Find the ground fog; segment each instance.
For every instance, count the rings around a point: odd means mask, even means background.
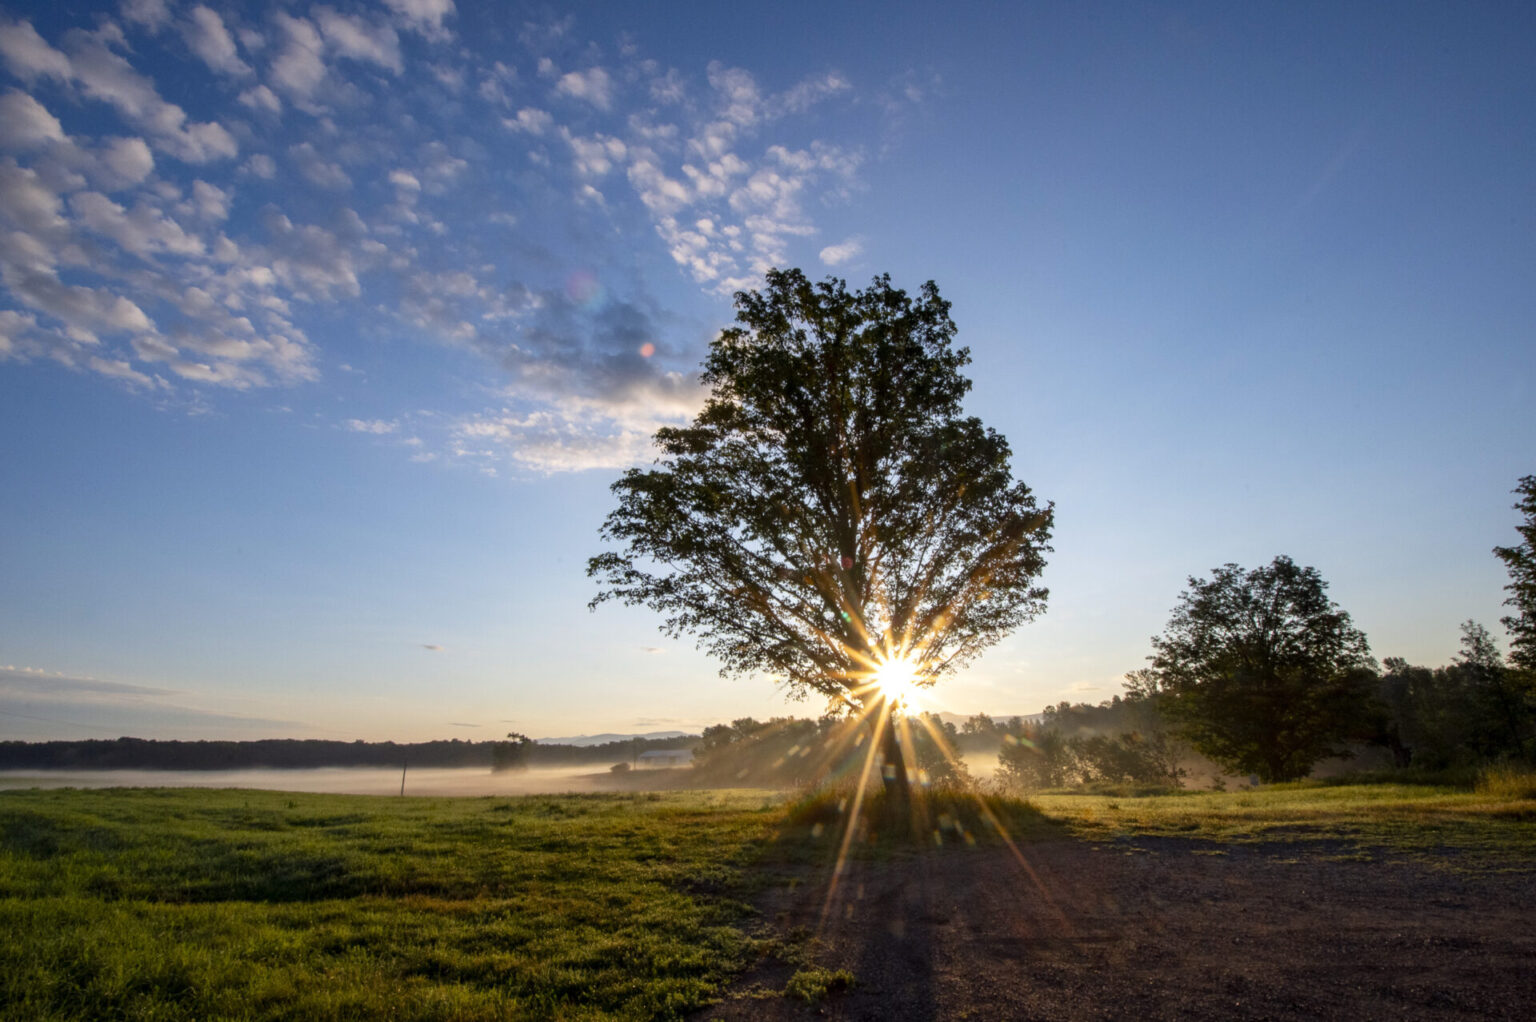
[[[0,771],[0,789],[35,788],[186,787],[209,788],[244,788],[329,794],[399,795],[402,787],[402,770],[367,767],[333,767],[329,768],[283,769],[264,768],[220,771],[118,770],[80,771]],[[418,796],[494,796],[602,791],[606,775],[589,764],[573,766],[493,773],[485,769],[447,768],[405,769],[404,794]]]

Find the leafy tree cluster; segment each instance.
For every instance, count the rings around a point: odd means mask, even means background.
[[[1179,765],[1184,751],[1165,729],[1156,729],[1067,735],[1056,725],[1038,725],[1017,736],[1008,735],[999,754],[999,782],[1006,788],[1029,790],[1083,784],[1136,784],[1180,787],[1187,772]]]
[[[1151,667],[1128,678],[1133,693],[1155,701],[1194,748],[1223,766],[1270,782],[1305,777],[1320,758],[1349,755],[1351,743],[1367,737],[1377,669],[1364,635],[1326,594],[1327,586],[1315,568],[1299,566],[1283,555],[1270,564],[1250,571],[1230,563],[1215,570],[1209,579],[1192,577],[1164,633],[1152,639]]]
[[[999,758],[998,780],[1004,788],[1019,790],[1029,790],[1063,787],[1077,782],[1076,760],[1067,740],[1057,728],[1029,727],[1020,734],[1006,734]]]
[[[1410,665],[1401,658],[1387,658],[1379,684],[1378,729],[1373,741],[1392,750],[1396,766],[1435,770],[1471,766],[1504,759],[1536,758],[1536,704],[1523,671],[1507,666],[1486,628],[1469,620],[1462,627],[1461,652],[1452,664],[1434,669]]]
[[[1529,674],[1536,674],[1536,475],[1527,475],[1520,479],[1514,492],[1521,497],[1513,507],[1525,517],[1517,528],[1523,542],[1513,547],[1495,547],[1493,552],[1505,565],[1511,580],[1505,588],[1509,595],[1504,603],[1516,611],[1500,620],[1511,636],[1509,660],[1516,669]]]
[[[529,767],[569,766],[604,763],[610,764],[620,761],[632,761],[645,752],[690,749],[699,742],[699,735],[686,735],[663,738],[624,738],[594,745],[574,745],[537,742],[527,749]]]
[[[973,781],[961,757],[959,732],[954,724],[943,720],[935,714],[925,713],[914,719],[903,734],[911,740],[920,779],[923,783],[953,787],[969,787]]]
[[[1507,664],[1486,628],[1470,620],[1463,625],[1461,651],[1453,664],[1432,670],[1389,657],[1379,674],[1363,634],[1326,594],[1326,584],[1316,569],[1299,567],[1286,556],[1249,572],[1232,563],[1215,570],[1209,579],[1191,578],[1164,634],[1153,638],[1152,667],[1128,675],[1129,692],[1167,716],[1194,747],[1226,768],[1273,781],[1305,777],[1320,758],[1351,755],[1355,747],[1369,743],[1391,749],[1396,765],[1441,769],[1515,758],[1536,761],[1536,476],[1523,476],[1517,486],[1521,544],[1492,550],[1509,571],[1506,605],[1515,611],[1501,620],[1512,638]]]
[[[504,741],[492,743],[492,772],[497,773],[516,770],[528,769],[531,753],[535,745],[534,741],[524,734],[510,731]]]
[[[856,721],[829,714],[818,719],[776,718],[761,722],[749,717],[706,728],[694,752],[694,774],[700,784],[805,787],[858,776],[868,755],[868,732]],[[906,748],[917,784],[965,785],[971,781],[962,766],[951,759],[958,732],[954,726],[928,714],[903,726],[897,725],[898,739]],[[937,731],[944,739],[936,739],[932,731]]]
[[[1029,725],[1023,717],[994,718],[986,714],[976,714],[966,719],[960,726],[955,738],[955,745],[961,753],[996,753],[1008,736],[1018,736],[1024,733]]]
[[[1155,701],[1135,691],[1118,694],[1098,704],[1060,702],[1054,706],[1047,707],[1041,714],[1039,723],[1042,728],[1061,730],[1067,737],[1100,734],[1108,734],[1165,729],[1167,724],[1155,705]]]
[[[829,716],[818,719],[776,718],[761,722],[749,717],[705,728],[694,751],[693,770],[700,783],[724,786],[740,785],[778,787],[805,786],[821,781],[847,767],[840,759],[834,761],[832,754],[836,741],[846,729],[846,724]]]

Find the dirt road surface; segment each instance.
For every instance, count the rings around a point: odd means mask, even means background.
[[[1288,1019],[1536,1019],[1536,868],[1464,870],[1455,856],[1426,860],[1361,855],[1354,847],[1318,842],[1235,845],[1150,837],[1096,843],[1058,839],[1020,845],[1021,858],[1005,847],[955,848],[851,862],[828,900],[828,869],[805,873],[797,884],[779,884],[762,899],[765,928],[783,935],[815,934],[814,965],[853,972],[855,984],[809,1004],[779,995],[796,966],[771,958],[759,963],[701,1018],[731,1020],[824,1018],[869,1020]]]

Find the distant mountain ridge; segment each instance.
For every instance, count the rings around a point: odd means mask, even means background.
[[[690,732],[673,730],[642,733],[608,733],[562,737],[550,737],[534,739],[538,744],[586,747],[638,739],[655,740],[690,737]]]

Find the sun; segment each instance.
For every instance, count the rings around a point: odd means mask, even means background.
[[[906,707],[914,704],[922,690],[917,683],[919,672],[917,665],[902,657],[896,657],[879,664],[871,680],[879,694],[894,707]]]

